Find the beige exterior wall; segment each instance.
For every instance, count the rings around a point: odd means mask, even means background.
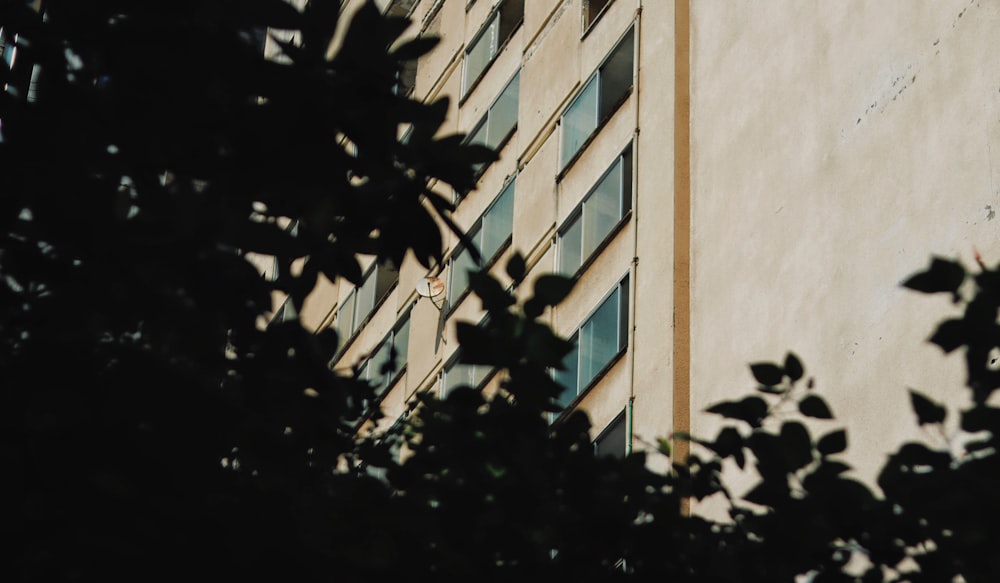
[[[787,349],[796,350],[849,431],[853,458],[862,476],[872,477],[888,449],[914,433],[906,387],[955,402],[965,377],[959,353],[948,357],[924,341],[943,317],[955,310],[947,300],[906,292],[897,284],[927,264],[931,254],[960,257],[970,264],[976,248],[988,264],[1000,260],[996,221],[1000,176],[1000,62],[995,57],[1000,4],[973,0],[869,1],[849,2],[788,2],[694,3],[692,83],[693,234],[692,399],[695,411],[753,385],[744,362],[780,359]],[[694,417],[695,432],[706,433],[714,421],[703,415]]]

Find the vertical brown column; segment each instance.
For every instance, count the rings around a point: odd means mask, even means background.
[[[691,170],[690,143],[690,0],[675,0],[675,31],[674,160],[674,208],[673,319],[674,329],[673,352],[673,431],[687,433],[691,430],[690,393],[690,255],[691,227],[690,174]],[[674,440],[673,447],[674,461],[683,463],[689,454],[689,443],[685,440]]]

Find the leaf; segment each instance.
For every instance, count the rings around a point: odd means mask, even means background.
[[[708,444],[708,447],[722,458],[727,458],[742,450],[743,444],[743,439],[739,432],[733,427],[727,427],[721,430],[714,443]]]
[[[808,395],[799,402],[799,411],[806,416],[818,419],[833,419],[833,415],[830,409],[824,399],[816,395]]]
[[[549,274],[540,276],[535,282],[534,287],[534,297],[540,299],[546,306],[555,306],[565,298],[573,289],[575,282],[572,278],[559,275]]]
[[[471,272],[469,277],[470,287],[481,300],[483,309],[487,311],[502,310],[514,304],[515,300],[504,288],[497,279],[492,276],[486,271],[481,271],[477,272]]]
[[[964,320],[954,319],[950,319],[941,323],[928,341],[939,346],[946,354],[953,351],[966,343],[966,328]]]
[[[946,414],[946,409],[915,390],[910,389],[911,402],[914,412],[916,413],[919,425],[941,423],[945,420]]]
[[[784,375],[782,368],[772,363],[755,363],[750,365],[751,371],[757,381],[766,386],[773,386],[781,383]]]
[[[526,318],[533,319],[540,317],[544,312],[546,305],[537,298],[529,298],[524,304],[523,310]]]
[[[847,435],[845,430],[837,430],[822,437],[817,444],[817,449],[821,455],[832,455],[846,450],[847,446]]]
[[[790,380],[794,382],[799,380],[804,374],[804,369],[802,364],[798,357],[793,353],[789,352],[786,356],[784,366],[784,373],[789,376]]]
[[[508,261],[506,267],[506,271],[508,275],[513,281],[515,286],[519,284],[524,278],[526,274],[526,263],[522,254],[518,252],[515,252]]]
[[[776,506],[788,498],[789,492],[788,484],[778,480],[763,480],[748,493],[744,496],[744,500],[758,505],[772,507]]]
[[[926,271],[915,274],[902,283],[903,287],[924,293],[932,293],[945,292],[956,294],[965,277],[965,269],[957,262],[935,257]]]
[[[965,431],[972,433],[983,431],[990,431],[996,435],[1000,434],[1000,408],[979,405],[962,413],[961,427]]]
[[[467,322],[457,322],[455,326],[456,336],[461,349],[460,362],[474,364],[491,364],[496,357],[492,339],[489,333],[481,327]]]
[[[793,472],[809,464],[813,459],[811,438],[806,427],[801,422],[787,422],[782,425],[780,433],[781,442],[785,456],[788,470]]]
[[[751,396],[738,401],[727,401],[716,404],[706,409],[706,412],[720,415],[726,418],[740,420],[748,423],[753,426],[758,426],[761,420],[766,416],[768,408],[765,400],[759,397]]]

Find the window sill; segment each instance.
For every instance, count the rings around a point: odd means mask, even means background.
[[[602,119],[576,152],[565,164],[556,176],[555,179],[557,183],[561,182],[568,173],[591,144],[601,132],[605,126],[609,124],[616,114],[628,100],[631,96],[634,90],[634,85],[629,88],[614,105],[609,113]]]

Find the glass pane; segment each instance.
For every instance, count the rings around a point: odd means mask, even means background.
[[[374,306],[376,286],[377,282],[376,271],[371,271],[361,286],[356,291],[356,301],[354,322],[352,328],[352,333],[371,312]]]
[[[470,131],[466,138],[466,143],[473,144],[478,144],[487,145],[488,125],[485,121],[481,122],[474,128]]]
[[[389,373],[391,366],[391,349],[392,345],[390,341],[385,341],[375,351],[369,360],[368,380],[375,386],[375,392],[376,396],[381,394],[385,389],[391,376]]]
[[[389,262],[377,265],[374,275],[376,281],[374,295],[374,302],[376,303],[382,299],[389,291],[394,284],[398,281],[398,269]]]
[[[474,388],[479,386],[486,378],[491,370],[491,367],[484,365],[471,365],[472,371],[469,385]]]
[[[501,9],[499,36],[500,36],[500,45],[507,41],[519,23],[523,21],[524,11],[524,0],[505,0],[504,4]]]
[[[347,339],[349,339],[353,331],[353,319],[356,295],[356,291],[352,291],[344,301],[341,306],[338,312],[336,324],[336,331],[338,335],[338,346],[343,346]]]
[[[444,396],[459,386],[466,386],[473,387],[476,385],[475,380],[475,366],[473,365],[456,363],[449,369],[445,372],[444,387]]]
[[[584,29],[588,28],[596,17],[598,16],[603,9],[609,2],[609,0],[584,0],[584,7],[585,12],[584,17]]]
[[[514,193],[515,189],[514,181],[511,181],[498,197],[496,201],[484,215],[482,223],[482,231],[481,252],[485,262],[491,259],[512,234]]]
[[[566,408],[573,399],[577,396],[579,387],[578,380],[578,368],[579,350],[577,346],[572,351],[564,357],[562,362],[565,370],[559,370],[555,371],[555,380],[566,388],[559,396],[557,402],[562,408]]]
[[[587,84],[570,107],[564,112],[562,120],[562,131],[561,162],[563,166],[576,154],[590,135],[596,128],[598,119],[597,114],[597,106],[598,94],[596,77],[593,77]]]
[[[581,251],[582,231],[582,222],[578,216],[560,238],[559,257],[559,272],[568,276],[574,275],[581,265],[582,259]]]
[[[478,269],[470,253],[463,249],[457,257],[453,258],[452,263],[449,289],[447,299],[452,306],[468,287],[469,281],[468,271]]]
[[[595,188],[583,204],[583,256],[588,257],[607,236],[620,218],[621,185],[622,175],[620,158]]]
[[[633,29],[621,40],[600,70],[599,76],[601,85],[600,108],[599,119],[603,119],[612,113],[615,106],[622,98],[632,85],[633,77],[633,40],[634,36]]]
[[[483,31],[474,44],[467,49],[464,62],[463,91],[463,96],[481,75],[495,54],[497,42],[498,17],[496,15]]]
[[[627,276],[619,285],[619,307],[619,320],[618,347],[619,351],[624,349],[627,345],[628,339],[629,311],[629,280]]]
[[[631,209],[633,188],[632,161],[632,147],[630,145],[621,156],[622,182],[622,198],[621,215],[623,216]]]
[[[395,371],[393,375],[394,379],[398,374],[406,365],[408,361],[409,327],[409,317],[408,317],[401,326],[396,331],[393,338],[393,348],[395,352]]]
[[[626,451],[627,433],[625,419],[625,415],[623,414],[617,417],[605,430],[595,443],[595,456],[602,457],[608,456],[618,458],[624,458]]]
[[[467,135],[465,143],[487,145],[488,135],[488,126],[487,119],[484,119]],[[485,167],[485,163],[480,162],[473,165],[474,170],[478,173]]]
[[[513,129],[517,122],[519,86],[519,72],[508,84],[489,111],[488,118],[487,144],[490,148],[497,149]]]
[[[606,299],[580,330],[580,340],[579,344],[580,356],[580,388],[586,387],[594,377],[618,352],[618,334],[619,296],[620,290],[616,288],[614,293]]]

